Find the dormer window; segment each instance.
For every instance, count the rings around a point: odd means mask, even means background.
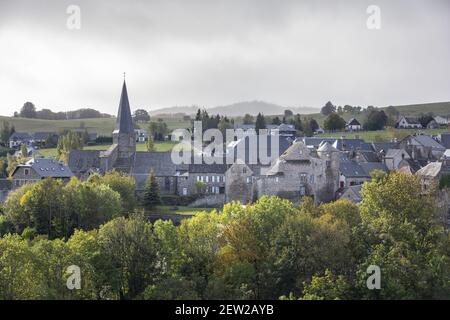
[[[30,171],[29,173],[29,169],[24,169],[24,173],[25,175],[29,175]]]

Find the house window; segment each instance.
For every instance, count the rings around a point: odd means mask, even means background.
[[[247,183],[251,183],[251,177],[247,177],[247,180],[246,178]]]
[[[25,175],[29,175],[29,169],[24,169],[24,173]]]
[[[205,182],[209,182],[209,176],[205,176]]]
[[[212,176],[211,178],[211,182],[213,182],[214,184],[215,180],[215,176]]]
[[[199,176],[195,177],[197,178],[197,182],[200,182],[201,181],[201,177]]]
[[[314,175],[311,175],[310,178],[310,183],[313,184],[315,179]]]
[[[300,182],[305,183],[307,182],[307,174],[305,173],[301,173],[300,176]]]
[[[187,188],[184,187],[182,190],[183,197],[184,196],[188,195],[187,194]]]
[[[277,176],[275,179],[275,182],[279,183],[277,182],[279,182],[279,178]]]

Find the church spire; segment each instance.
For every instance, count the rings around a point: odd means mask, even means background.
[[[134,132],[134,129],[132,119],[129,102],[128,97],[127,89],[125,79],[124,80],[122,90],[117,118],[116,123],[116,130],[120,133],[129,133]]]

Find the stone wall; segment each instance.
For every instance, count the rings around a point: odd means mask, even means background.
[[[228,170],[225,175],[226,183],[225,181],[225,186],[226,202],[239,201],[243,204],[247,204],[253,202],[255,195],[254,187],[255,177],[253,177],[253,173],[249,167],[245,164],[234,163]]]

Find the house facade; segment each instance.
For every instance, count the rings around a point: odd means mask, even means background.
[[[61,179],[67,181],[74,175],[68,166],[61,162],[53,159],[42,158],[30,159],[26,164],[18,165],[12,174],[12,188],[17,188],[25,184],[37,182],[43,179],[48,178],[54,178]]]
[[[410,117],[401,116],[397,122],[396,126],[397,128],[406,129],[419,129],[423,128],[419,121],[417,119]]]

